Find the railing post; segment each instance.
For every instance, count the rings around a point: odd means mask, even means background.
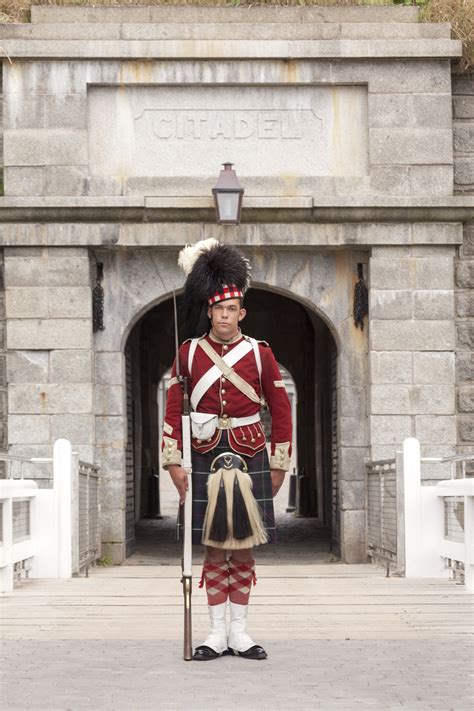
[[[11,496],[2,500],[3,509],[2,514],[3,525],[2,523],[3,533],[2,538],[3,548],[5,555],[4,565],[0,568],[0,592],[5,593],[13,591],[13,564],[11,561],[12,537],[12,498]]]
[[[464,573],[465,589],[473,593],[474,589],[474,496],[464,496],[464,534],[465,550]]]
[[[421,469],[420,446],[419,441],[415,438],[406,438],[403,443],[403,477],[405,532],[405,577],[416,577],[419,570],[422,535],[421,477]]]
[[[72,557],[71,564],[72,574],[79,574],[80,570],[79,551],[79,500],[80,492],[79,469],[79,458],[77,452],[72,452],[72,478],[71,482],[72,520],[71,553]]]
[[[86,522],[86,543],[88,554],[88,559],[90,556],[91,545],[90,536],[90,469],[88,466],[85,473],[86,481],[86,510],[85,514]],[[89,563],[89,559],[86,566],[86,574],[88,577]]]
[[[58,540],[57,552],[58,558],[58,578],[70,578],[72,574],[72,473],[73,463],[71,443],[65,439],[57,439],[54,445],[53,452],[53,470]]]
[[[443,537],[443,505],[434,486],[421,486],[421,467],[420,444],[416,438],[407,438],[403,444],[403,477],[405,520],[405,577],[418,577],[445,578],[449,576],[445,568],[441,553]]]
[[[397,450],[396,455],[396,505],[397,527],[397,549],[396,569],[398,573],[405,574],[405,512],[404,470],[403,452]]]

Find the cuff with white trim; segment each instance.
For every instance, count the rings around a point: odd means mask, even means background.
[[[177,440],[165,436],[163,437],[164,445],[161,455],[161,461],[162,467],[166,467],[170,465],[181,465],[182,457],[182,453],[178,448],[178,444]]]
[[[289,454],[290,442],[286,442],[284,443],[275,443],[275,452],[270,458],[270,469],[278,469],[286,471],[290,468],[290,456]]]

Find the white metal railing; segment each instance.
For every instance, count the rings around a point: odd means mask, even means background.
[[[1,523],[0,542],[0,592],[6,592],[12,589],[15,576],[22,572],[28,574],[30,567],[30,562],[38,552],[35,540],[35,522],[37,518],[38,509],[41,509],[41,503],[37,506],[38,502],[37,498],[38,490],[36,482],[25,480],[8,480],[0,480],[0,519]],[[17,523],[18,513],[24,519],[26,514],[28,520]],[[17,505],[21,504],[19,511]]]
[[[9,478],[0,480],[0,592],[12,591],[15,576],[24,573],[32,577],[57,578],[68,578],[100,557],[99,516],[100,511],[99,494],[99,472],[96,466],[79,461],[68,440],[60,439],[54,443],[53,458],[30,459],[0,452],[0,461],[7,461]],[[49,467],[48,478],[52,480],[52,488],[39,488],[36,480],[23,478],[27,465],[34,466],[41,464]],[[16,470],[19,478],[12,477]]]
[[[421,457],[419,441],[414,438],[404,440],[402,451],[396,453],[395,459],[367,462],[366,471],[367,555],[374,560],[383,561],[387,564],[387,572],[392,564],[397,571],[407,577],[433,577],[446,578],[452,573],[464,580],[467,589],[474,590],[474,478],[468,478],[467,463],[474,460],[474,453],[443,458]],[[441,465],[452,478],[433,482],[431,477],[431,485],[422,485],[421,469],[423,465],[431,467]]]
[[[466,463],[474,460],[474,454],[467,454],[444,458],[421,458],[420,453],[420,445],[417,439],[409,438],[404,441],[401,459],[403,476],[402,485],[404,516],[405,561],[404,570],[406,577],[449,577],[451,570],[462,571],[466,588],[474,591],[474,478],[468,478],[466,474]],[[421,486],[421,466],[424,461],[450,465],[452,478],[439,481],[433,486]]]
[[[402,565],[401,556],[402,548],[399,539],[402,528],[398,519],[400,515],[398,508],[396,459],[388,459],[368,462],[366,468],[366,535],[368,556],[375,561],[380,560],[385,561],[389,566],[392,562],[398,570]]]
[[[88,566],[99,558],[101,549],[99,517],[100,513],[100,486],[99,467],[80,461],[78,469],[78,487],[79,491],[78,540],[79,569],[85,568],[88,575]]]

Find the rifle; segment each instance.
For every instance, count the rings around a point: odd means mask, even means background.
[[[182,386],[183,392],[182,427],[182,436],[183,456],[182,467],[188,472],[188,488],[183,506],[184,512],[182,517],[184,533],[183,539],[182,576],[181,581],[183,586],[184,606],[184,637],[183,658],[187,661],[192,660],[192,624],[191,605],[192,583],[192,476],[190,414],[190,409],[188,387],[188,378],[180,374],[177,314],[176,295],[173,291],[175,328],[176,368],[176,376]]]

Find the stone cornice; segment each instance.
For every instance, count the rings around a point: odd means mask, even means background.
[[[452,222],[464,222],[474,219],[474,196],[418,197],[329,197],[312,196],[292,197],[268,197],[244,196],[242,223],[302,223],[331,223]],[[128,196],[119,197],[0,197],[0,223],[20,222],[151,222],[196,222],[215,223],[215,215],[211,196],[194,197],[150,196]]]
[[[302,250],[327,248],[366,249],[376,246],[445,246],[453,247],[461,243],[463,238],[463,230],[461,221],[439,222],[380,222],[375,219],[367,222],[341,220],[337,222],[285,221],[247,222],[237,226],[218,226],[210,214],[209,221],[144,221],[139,216],[136,220],[96,221],[77,221],[70,211],[68,221],[48,221],[38,219],[25,222],[0,222],[0,246],[22,247],[35,246],[118,248],[150,248],[162,250],[178,249],[187,244],[211,237],[242,247],[277,250],[294,249]]]
[[[442,39],[324,40],[184,40],[65,40],[11,39],[3,38],[1,42],[2,52],[7,58],[72,59],[132,60],[136,59],[159,60],[276,59],[368,59],[397,58],[454,58],[462,55],[462,43],[456,40]]]

